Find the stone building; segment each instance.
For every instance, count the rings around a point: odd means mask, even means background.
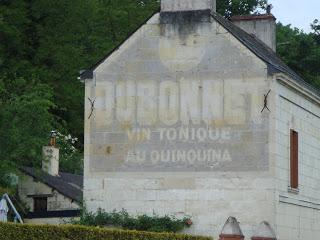
[[[29,211],[23,220],[27,223],[56,224],[69,223],[72,218],[76,218],[80,216],[80,208],[82,201],[83,194],[82,190],[83,186],[83,176],[76,175],[62,172],[59,171],[59,149],[54,146],[48,146],[43,148],[44,155],[45,156],[42,166],[42,170],[37,170],[33,168],[22,168],[22,174],[19,179],[18,190],[19,196],[23,202],[27,205]]]
[[[85,83],[85,145],[84,200],[89,210],[95,211],[100,207],[108,211],[125,209],[131,213],[166,214],[179,216],[190,215],[194,223],[189,232],[217,237],[228,216],[235,216],[239,220],[245,236],[249,238],[261,221],[266,220],[273,226],[280,240],[316,239],[320,234],[320,94],[280,60],[276,55],[275,18],[269,14],[233,18],[229,21],[215,12],[215,0],[162,0],[160,12],[155,14],[123,43],[89,70],[82,72],[81,78]]]

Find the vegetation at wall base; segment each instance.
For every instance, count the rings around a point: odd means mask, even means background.
[[[130,230],[135,230],[153,232],[171,232],[175,233],[180,231],[191,226],[192,222],[189,217],[185,217],[181,219],[178,219],[173,216],[159,216],[155,214],[153,216],[149,216],[145,214],[136,216],[130,216],[126,210],[118,211],[114,211],[110,213],[106,212],[101,209],[97,209],[99,210],[95,213],[88,212],[84,210],[81,217],[79,221],[74,221],[71,223],[75,224],[89,226],[96,226],[105,227],[110,226],[123,229]]]
[[[164,233],[155,233],[139,231],[119,230],[106,229],[97,227],[91,227],[67,225],[60,226],[46,225],[38,225],[16,224],[8,224],[0,223],[0,239],[11,240],[83,240],[212,240],[212,237],[195,236],[182,234]]]

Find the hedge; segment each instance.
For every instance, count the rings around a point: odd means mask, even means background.
[[[212,238],[208,237],[187,235],[183,234],[163,233],[155,233],[138,231],[134,231],[116,230],[94,227],[89,227],[70,225],[57,226],[49,225],[39,225],[17,224],[7,223],[9,224],[0,223],[0,239],[11,240],[212,240]]]

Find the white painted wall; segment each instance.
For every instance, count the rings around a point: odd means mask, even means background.
[[[279,83],[277,87],[276,139],[277,158],[276,163],[276,192],[278,200],[276,207],[276,215],[277,231],[280,240],[295,240],[318,239],[320,232],[320,133],[320,107],[319,102],[312,101],[305,96],[289,87]],[[290,183],[290,129],[296,130],[299,134],[299,192],[295,193],[288,190]]]
[[[88,211],[96,211],[99,207],[108,211],[125,209],[134,214],[173,214],[178,217],[189,215],[195,224],[186,232],[208,235],[218,237],[224,223],[229,216],[234,216],[239,220],[245,235],[249,240],[260,221],[266,220],[275,227],[280,240],[307,239],[317,239],[319,196],[318,188],[319,178],[319,123],[320,106],[310,102],[306,98],[283,86],[278,84],[276,80],[268,77],[266,65],[216,22],[199,24],[196,34],[175,33],[180,29],[176,26],[159,26],[159,18],[156,14],[151,20],[130,38],[94,71],[94,79],[86,82],[85,125],[84,198]],[[227,168],[219,167],[208,170],[194,171],[182,167],[183,171],[173,171],[165,165],[157,165],[158,171],[151,169],[140,163],[134,168],[125,164],[129,152],[141,148],[145,150],[162,147],[160,141],[152,138],[134,141],[128,139],[127,132],[139,123],[139,114],[135,104],[146,97],[144,91],[139,96],[139,83],[153,81],[160,86],[163,81],[179,81],[194,81],[201,89],[203,80],[235,84],[226,92],[217,90],[217,96],[230,100],[213,108],[216,114],[225,109],[236,109],[230,116],[234,124],[232,133],[237,132],[243,134],[239,129],[254,126],[246,137],[237,141],[244,146],[230,147],[231,154],[236,148],[239,154],[238,167]],[[292,127],[299,131],[301,144],[300,155],[301,185],[299,194],[288,193],[289,173],[289,132]],[[157,133],[159,125],[159,116],[155,117],[153,111],[147,118],[152,133]],[[266,136],[264,144],[267,152],[261,153],[254,152],[261,147],[252,136]],[[241,95],[251,94],[251,111],[244,110]],[[119,110],[133,115],[125,121],[117,118],[119,100],[124,107]],[[268,105],[271,111],[260,112],[263,107],[263,95],[270,90]],[[93,117],[87,120],[92,108],[86,98],[97,99]],[[127,91],[122,97],[117,90],[123,82],[129,82]],[[193,101],[191,111],[203,108],[203,101]],[[213,117],[211,122],[225,126],[228,118],[223,117],[218,120]],[[198,142],[189,143],[190,149],[200,147]],[[203,114],[195,114],[195,120],[202,120]],[[159,106],[160,97],[156,93],[156,102],[155,106]],[[166,146],[178,148],[174,141]],[[182,92],[173,96],[181,99]],[[181,126],[175,121],[174,129]],[[305,92],[302,87],[298,87],[298,91]],[[209,142],[208,147],[218,143]],[[216,102],[209,97],[207,101]],[[182,108],[175,108],[179,113]],[[154,88],[157,93],[159,88]]]
[[[208,23],[198,26],[197,34],[179,35],[169,26],[160,26],[157,14],[106,61],[97,68],[94,81],[86,81],[86,98],[96,99],[95,110],[92,119],[85,121],[85,162],[84,197],[88,211],[96,211],[99,207],[108,211],[125,209],[134,214],[173,214],[179,217],[190,215],[194,224],[187,232],[214,236],[218,236],[226,219],[230,216],[237,217],[246,236],[250,237],[258,224],[264,220],[274,223],[275,205],[273,159],[275,155],[269,153],[271,135],[268,128],[273,126],[268,120],[271,115],[266,111],[262,114],[263,96],[274,84],[268,80],[266,65],[216,22]],[[198,171],[182,167],[183,171],[173,171],[164,165],[157,171],[153,168],[146,168],[143,164],[138,168],[127,168],[122,170],[128,151],[141,147],[145,149],[161,147],[161,143],[151,137],[151,142],[138,141],[134,142],[128,140],[127,131],[136,125],[135,100],[127,102],[127,108],[134,116],[126,122],[121,119],[116,121],[119,101],[125,101],[120,97],[113,103],[114,94],[120,94],[115,90],[122,81],[129,81],[134,87],[126,89],[132,99],[140,99],[141,95],[135,96],[135,89],[139,89],[139,82],[153,81],[161,86],[162,80],[179,82],[182,77],[186,81],[194,82],[199,87],[206,80],[233,86],[227,90],[215,92],[217,96],[225,99],[224,104],[218,104],[213,108],[216,113],[225,109],[232,114],[219,118],[208,119],[212,126],[232,126],[232,133],[238,132],[243,138],[237,141],[238,147],[229,147],[235,159],[229,169],[224,169],[222,164],[216,168]],[[157,117],[151,128],[156,133],[161,125]],[[192,110],[200,110],[202,102],[192,102]],[[90,103],[86,100],[85,116],[89,116],[91,110]],[[188,143],[191,149],[200,146],[199,142]],[[249,94],[250,104],[243,103],[245,94]],[[201,120],[203,114],[194,114],[195,120]],[[257,154],[256,149],[266,149],[265,154]],[[215,102],[211,95],[203,101]],[[270,105],[274,104],[273,94],[270,95]],[[185,91],[174,96],[180,97],[188,92]],[[206,145],[214,147],[217,143],[210,142]],[[250,105],[252,110],[242,110]],[[259,145],[259,136],[264,141]],[[181,108],[175,110],[180,113]],[[172,127],[178,128],[179,124]]]

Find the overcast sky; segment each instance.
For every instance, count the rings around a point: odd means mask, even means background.
[[[320,0],[268,0],[273,6],[272,12],[279,21],[286,25],[288,24],[292,24],[292,26],[302,29],[306,32],[310,32],[311,30],[310,25],[314,19],[320,19]]]

